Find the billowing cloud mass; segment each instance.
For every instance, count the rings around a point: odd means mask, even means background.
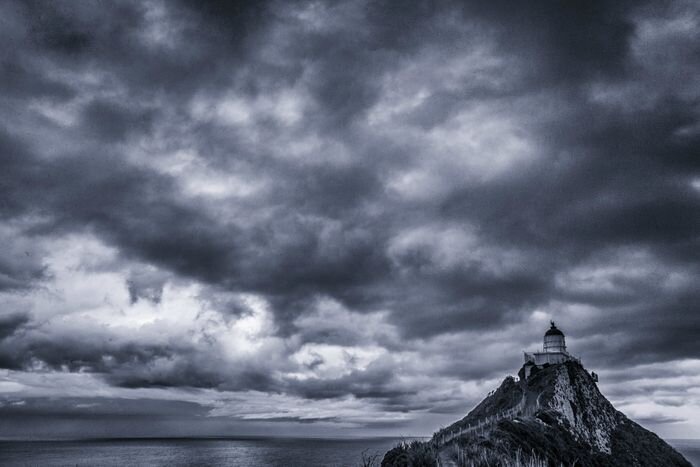
[[[566,331],[570,350],[601,375],[601,388],[625,413],[667,436],[700,436],[700,309],[700,8],[696,2],[402,2],[394,1],[288,2],[128,1],[115,2],[8,1],[0,7],[0,323],[0,436],[275,433],[425,434],[458,417],[519,366],[523,349],[536,348],[551,318]]]

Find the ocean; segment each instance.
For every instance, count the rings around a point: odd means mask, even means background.
[[[368,455],[377,454],[379,462],[385,452],[399,442],[398,438],[335,439],[247,438],[243,439],[159,439],[60,441],[0,441],[0,465],[8,467],[13,466],[232,466],[260,467],[264,466],[281,467],[326,467],[331,466],[353,467],[360,466],[363,452]],[[683,454],[694,466],[700,467],[700,440],[669,440],[670,444]]]
[[[684,440],[667,440],[667,442],[683,455],[692,465],[696,467],[700,467],[700,440],[694,439],[686,439]]]
[[[208,439],[197,438],[193,439],[159,439],[55,441],[0,441],[0,466],[101,466],[188,466],[313,467],[332,466],[353,467],[361,465],[363,453],[367,455],[379,455],[377,465],[385,452],[399,442],[398,438],[344,439],[302,439],[282,438]]]

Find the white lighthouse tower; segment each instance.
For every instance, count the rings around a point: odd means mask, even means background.
[[[555,323],[551,320],[551,327],[546,332],[544,336],[543,351],[539,352],[525,352],[524,355],[526,366],[541,366],[547,364],[556,364],[563,363],[567,361],[576,361],[580,363],[578,359],[568,353],[566,346],[564,333],[556,327]]]
[[[551,326],[549,330],[545,333],[544,338],[544,347],[543,349],[545,353],[566,353],[565,337],[562,331],[558,329],[555,325],[553,321],[551,321]]]

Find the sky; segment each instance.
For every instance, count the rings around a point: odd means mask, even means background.
[[[77,1],[3,1],[0,5],[0,351],[0,438],[250,435],[325,436],[427,435],[461,417],[522,364],[523,350],[538,350],[551,319],[566,333],[569,350],[600,376],[600,390],[626,415],[667,438],[700,438],[700,4],[692,1],[631,2],[269,1]]]

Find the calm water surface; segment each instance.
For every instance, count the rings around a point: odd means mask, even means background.
[[[700,467],[700,440],[666,440],[671,445],[685,457],[692,465],[696,467]]]
[[[383,438],[348,440],[291,439],[261,438],[257,439],[174,439],[75,441],[42,441],[32,442],[0,441],[0,465],[5,466],[205,466],[300,467],[341,466],[359,466],[363,451],[369,454],[379,453],[381,458],[384,452],[395,445],[400,439]],[[700,440],[669,440],[670,444],[683,454],[694,466],[700,467]]]
[[[384,438],[345,440],[296,439],[262,438],[258,439],[166,439],[144,440],[48,441],[21,442],[13,441],[0,441],[0,466],[7,466],[219,466],[273,466],[278,467],[359,466],[363,452],[370,454],[380,453],[379,461],[383,454],[397,443],[400,439]]]

